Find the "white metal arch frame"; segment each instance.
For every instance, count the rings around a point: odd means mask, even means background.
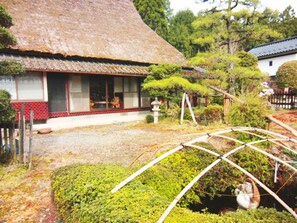
[[[177,147],[165,153],[152,161],[134,173],[111,190],[112,194],[116,192],[131,181],[136,177],[154,165],[170,155],[184,148],[189,147],[195,148],[216,156],[218,159],[216,160],[196,176],[176,197],[168,207],[158,221],[158,223],[162,223],[177,203],[192,186],[206,173],[223,160],[230,164],[232,166],[238,169],[253,180],[271,195],[289,212],[297,219],[297,214],[283,201],[272,191],[265,185],[250,173],[244,169],[228,159],[227,157],[243,148],[248,147],[259,152],[284,165],[291,169],[295,174],[297,171],[297,169],[288,163],[271,154],[264,151],[253,145],[255,144],[265,142],[267,141],[275,144],[296,154],[297,152],[286,146],[277,142],[283,141],[287,141],[292,142],[297,144],[297,140],[289,137],[284,136],[280,134],[265,130],[261,129],[246,127],[240,127],[221,131],[210,134],[206,134],[204,135]],[[226,139],[242,144],[234,149],[223,155],[217,153],[207,149],[200,146],[194,145],[199,142],[203,142],[207,141],[212,137],[218,137]],[[222,135],[231,132],[241,132],[257,136],[263,139],[248,143],[245,143],[241,141],[231,137],[226,136]],[[256,132],[268,135],[273,138],[265,137],[255,133]]]

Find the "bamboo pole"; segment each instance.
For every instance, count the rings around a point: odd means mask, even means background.
[[[194,113],[192,108],[191,103],[189,99],[188,94],[186,94],[185,98],[189,108],[192,118],[195,124],[198,125],[198,124],[195,118]]]
[[[266,117],[271,121],[276,124],[280,126],[285,129],[291,133],[295,136],[297,136],[297,131],[293,128],[278,120],[271,115],[267,115]]]
[[[222,156],[219,154],[205,148],[198,146],[191,145],[190,147],[197,148],[216,156],[219,157],[219,158],[207,167],[201,172],[183,189],[176,197],[167,208],[158,221],[158,223],[162,223],[166,218],[171,211],[176,205],[180,199],[184,196],[187,191],[194,186],[194,185],[203,175],[209,171],[215,166],[222,160],[226,161],[227,162],[232,166],[238,169],[256,182],[265,190],[271,195],[286,209],[297,219],[297,214],[283,201],[272,191],[267,187],[260,181],[250,173],[233,162],[226,158],[230,155],[234,153],[243,147],[245,147],[245,145],[240,146],[230,151]]]
[[[197,138],[184,144],[184,145],[188,146],[194,144],[198,142],[203,142],[208,141],[209,137],[228,133],[233,132],[238,130],[241,131],[256,131],[272,135],[277,136],[285,140],[290,140],[297,143],[297,140],[290,138],[284,136],[277,133],[272,132],[265,130],[255,128],[247,127],[236,127],[238,128],[234,128],[226,130],[222,130],[211,134],[206,134],[203,136]],[[131,181],[136,177],[151,167],[167,157],[172,154],[184,148],[184,146],[179,146],[165,153],[161,156],[153,160],[149,163],[131,175],[120,183],[114,188],[110,191],[113,193],[117,192],[120,189]]]
[[[277,157],[271,154],[266,152],[267,151],[262,150],[255,146],[253,146],[253,144],[262,143],[260,142],[264,142],[268,141],[266,139],[262,140],[255,141],[245,144],[243,143],[245,142],[239,141],[239,140],[228,137],[221,135],[216,135],[215,137],[225,138],[226,139],[231,140],[235,142],[238,142],[245,145],[246,146],[259,152],[265,155],[274,160],[279,162],[296,172],[297,170],[296,168],[295,168],[291,165],[286,162],[285,162]],[[284,140],[282,139],[274,139],[277,140]]]
[[[182,99],[182,106],[181,111],[180,124],[183,124],[184,115],[185,111],[185,105],[186,93],[184,93]]]

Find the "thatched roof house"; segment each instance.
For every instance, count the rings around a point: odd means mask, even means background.
[[[13,19],[14,24],[11,28],[11,32],[17,37],[17,44],[11,49],[0,51],[0,60],[11,60],[18,61],[23,64],[28,73],[23,77],[0,77],[0,89],[6,89],[12,94],[13,104],[16,108],[25,103],[27,108],[36,110],[35,118],[45,120],[49,118],[79,115],[127,111],[128,109],[141,110],[150,106],[149,95],[141,90],[141,83],[148,72],[147,67],[152,64],[167,63],[178,64],[187,67],[187,60],[183,55],[149,28],[142,20],[134,6],[132,0],[49,0],[45,1],[35,0],[0,0]]]
[[[0,2],[5,6],[12,17],[15,25],[11,29],[12,33],[17,37],[18,43],[14,48],[20,51],[29,51],[42,53],[59,54],[65,56],[76,56],[90,58],[106,59],[147,63],[174,63],[185,65],[186,61],[185,57],[173,47],[159,36],[142,21],[131,0],[92,0],[88,1],[78,0],[52,0],[48,1],[32,0],[0,0]]]

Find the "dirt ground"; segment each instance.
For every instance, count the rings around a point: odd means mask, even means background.
[[[55,209],[51,194],[50,186],[51,182],[50,178],[53,171],[60,167],[76,163],[117,163],[126,166],[135,165],[140,162],[151,160],[157,152],[170,149],[195,138],[204,133],[226,128],[226,126],[219,125],[210,127],[196,127],[190,123],[185,123],[182,127],[177,123],[169,123],[163,122],[157,125],[138,123],[130,123],[87,127],[68,130],[58,131],[43,135],[34,135],[33,144],[33,169],[28,172],[27,167],[22,167],[15,165],[0,167],[0,223],[5,222],[41,222],[52,223],[59,222],[59,217]],[[296,129],[297,112],[294,112],[288,116],[284,114],[278,114],[276,117],[284,121]],[[271,125],[271,130],[282,131],[278,126]]]

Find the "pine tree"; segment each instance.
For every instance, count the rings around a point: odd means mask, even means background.
[[[170,16],[172,12],[170,8],[170,4],[168,0],[134,0],[133,2],[136,8],[142,19],[148,26],[165,39],[167,39],[168,33],[168,16]]]
[[[169,32],[168,41],[188,58],[195,56],[197,53],[197,47],[192,43],[193,39],[192,37],[194,29],[193,28],[192,24],[195,19],[196,18],[191,10],[186,10],[182,11],[179,11],[176,15],[172,17],[170,21]]]
[[[11,16],[7,13],[4,7],[0,4],[0,50],[4,48],[6,48],[12,45],[16,44],[16,38],[12,35],[8,29],[10,27],[13,25]],[[3,90],[0,89],[0,112],[1,116],[0,121],[0,125],[7,125],[11,123],[11,122],[14,118],[15,112],[12,108],[10,104],[10,100],[11,96],[10,95],[7,91]],[[25,72],[22,66],[22,65],[16,62],[1,61],[0,64],[0,76],[8,75],[10,76],[15,75],[19,75]]]

